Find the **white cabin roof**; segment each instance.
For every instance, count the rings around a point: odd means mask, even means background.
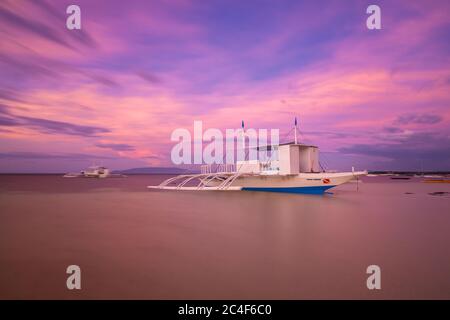
[[[288,145],[296,145],[302,147],[318,148],[317,146],[304,144],[300,143],[295,144],[294,142],[289,142],[287,143],[282,143],[277,146],[275,146],[273,147],[276,147]],[[273,146],[269,145],[265,146],[259,146],[255,148],[258,150],[272,150],[272,148]]]

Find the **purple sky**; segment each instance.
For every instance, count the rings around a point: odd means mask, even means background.
[[[323,162],[331,169],[410,170],[450,170],[450,1],[233,1],[187,1],[110,1],[24,1],[2,0],[0,8],[0,172],[54,172],[77,171],[95,162],[117,169],[145,166],[170,166],[171,132],[177,128],[193,129],[193,120],[202,120],[205,128],[239,128],[242,118],[250,128],[280,128],[282,137],[291,129],[295,115],[299,118],[302,141],[320,146]],[[68,30],[65,25],[66,8],[70,3],[81,6],[82,30]],[[370,3],[381,6],[382,30],[366,29],[366,8]]]

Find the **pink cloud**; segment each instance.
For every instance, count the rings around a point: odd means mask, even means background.
[[[196,21],[190,14],[198,14],[198,4],[187,1],[172,4],[160,3],[153,5],[137,2],[129,6],[111,6],[110,10],[103,6],[80,2],[87,18],[84,24],[87,39],[70,36],[65,28],[53,25],[64,20],[31,2],[10,3],[2,8],[22,17],[29,17],[41,28],[40,35],[24,22],[21,27],[12,21],[0,21],[7,39],[0,48],[0,59],[10,78],[16,76],[21,81],[11,84],[6,77],[1,79],[18,98],[14,100],[0,92],[0,104],[7,105],[11,113],[5,116],[10,123],[0,131],[3,151],[71,151],[139,160],[152,164],[169,164],[170,132],[179,127],[191,129],[194,120],[203,120],[206,127],[237,128],[243,118],[252,127],[279,128],[287,132],[295,115],[299,116],[301,125],[309,142],[319,144],[325,151],[337,151],[340,147],[363,143],[375,143],[388,137],[408,136],[433,130],[449,135],[450,110],[450,64],[442,43],[433,38],[448,25],[443,2],[420,4],[405,2],[383,11],[383,29],[374,33],[364,28],[364,15],[351,23],[342,22],[346,32],[338,36],[323,34],[324,25],[339,28],[340,18],[364,8],[360,5],[352,9],[336,1],[324,9],[312,4],[302,9],[274,13],[273,31],[249,44],[247,36],[237,39],[235,44],[240,50],[231,49],[216,39],[217,25]],[[106,128],[89,137],[67,134],[67,130],[45,132],[23,120],[21,125],[11,125],[11,121],[26,117],[62,123],[62,127]],[[398,123],[398,119],[406,114],[414,118],[424,114],[439,115],[439,121]],[[295,41],[308,38],[310,34],[318,36],[310,41],[314,50],[295,46]],[[404,5],[415,14],[402,13]],[[306,61],[302,64],[295,59],[297,55]]]

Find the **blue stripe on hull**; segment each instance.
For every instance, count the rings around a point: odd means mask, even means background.
[[[254,191],[275,192],[287,193],[304,194],[323,194],[326,190],[331,188],[335,186],[308,186],[306,187],[279,187],[281,188],[273,187],[243,187],[242,190],[249,191]]]

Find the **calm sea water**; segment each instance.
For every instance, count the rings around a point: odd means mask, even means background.
[[[237,299],[382,298],[450,298],[450,198],[448,194],[429,195],[434,192],[450,192],[450,184],[427,184],[416,178],[405,181],[395,181],[384,177],[366,178],[358,185],[352,183],[334,189],[322,196],[248,192],[196,192],[150,191],[144,186],[161,182],[167,176],[153,175],[105,179],[65,179],[60,176],[4,175],[0,177],[0,298],[61,299],[93,298],[184,299],[210,298]],[[66,287],[66,267],[73,264],[80,265],[82,272],[82,291],[69,291]],[[369,291],[366,286],[366,267],[373,264],[381,266],[381,290]]]

